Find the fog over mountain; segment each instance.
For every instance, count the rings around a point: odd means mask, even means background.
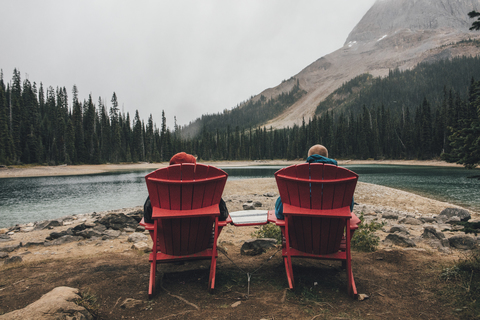
[[[480,39],[480,32],[473,32],[468,30],[474,20],[468,17],[468,12],[480,9],[480,0],[378,0],[350,33],[343,47],[332,53],[322,57],[308,66],[299,73],[276,87],[265,90],[252,99],[259,99],[261,95],[271,98],[290,90],[298,80],[301,88],[308,93],[279,116],[269,121],[265,125],[280,128],[300,124],[303,118],[307,119],[312,117],[318,104],[342,84],[363,73],[369,73],[375,76],[386,76],[391,69],[399,68],[401,70],[411,69],[421,62],[430,62],[460,56],[477,56],[480,50],[473,42],[458,43],[463,40]]]

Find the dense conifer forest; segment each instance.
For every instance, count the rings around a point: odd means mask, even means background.
[[[387,78],[375,78],[368,74],[362,75],[345,84],[319,105],[316,117],[304,120],[301,126],[276,130],[258,125],[279,114],[304,94],[297,82],[289,92],[273,99],[262,97],[255,102],[250,101],[237,108],[214,115],[206,115],[194,123],[201,128],[196,136],[186,135],[190,128],[174,125],[173,130],[168,129],[164,111],[159,129],[150,115],[145,124],[137,110],[133,118],[119,111],[117,97],[114,92],[109,103],[99,98],[96,105],[91,96],[83,102],[79,101],[77,88],[73,86],[71,104],[65,88],[46,88],[26,80],[22,82],[19,71],[15,69],[11,83],[5,85],[2,74],[0,78],[0,165],[33,163],[55,165],[61,164],[112,163],[145,161],[154,162],[167,161],[175,152],[184,151],[198,155],[200,160],[233,160],[296,159],[305,158],[307,148],[316,143],[324,144],[329,149],[330,157],[340,159],[428,159],[439,158],[473,167],[480,162],[480,82],[475,80],[480,75],[480,60],[476,58],[460,58],[421,65],[410,71],[392,70]]]

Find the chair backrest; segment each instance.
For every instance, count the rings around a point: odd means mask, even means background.
[[[170,166],[156,170],[145,177],[149,194],[152,209],[159,208],[169,210],[178,210],[185,211],[203,208],[219,204],[228,175],[220,169],[202,164],[184,163]],[[192,217],[164,218],[157,220],[158,250],[164,253],[174,255],[184,255],[191,254],[205,250],[208,246],[215,220],[214,216],[200,216]]]
[[[333,165],[317,163],[305,163],[284,168],[276,172],[275,175],[282,203],[299,208],[318,210],[319,214],[324,210],[336,209],[350,207],[358,178],[357,174],[347,169]],[[326,254],[338,252],[344,233],[346,220],[310,215],[306,216],[298,215],[291,215],[284,210],[285,219],[289,227],[290,246],[303,252],[315,254]]]

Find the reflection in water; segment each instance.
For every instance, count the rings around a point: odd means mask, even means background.
[[[0,227],[12,226],[16,224],[56,218],[68,215],[125,208],[143,205],[148,193],[146,187],[144,177],[149,171],[119,172],[94,175],[58,177],[16,178],[0,179]],[[462,168],[389,165],[348,165],[347,168],[359,174],[359,181],[373,183],[414,192],[422,195],[457,204],[480,211],[480,180],[466,178],[478,174],[479,170],[469,171]],[[229,174],[229,180],[268,177],[273,177],[274,172],[282,168],[281,166],[249,166],[247,167],[220,167]]]

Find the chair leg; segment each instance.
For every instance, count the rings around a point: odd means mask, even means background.
[[[351,261],[347,260],[347,265],[346,272],[347,270],[348,288],[348,293],[351,297],[356,298],[357,296],[357,291],[354,279],[353,274],[351,263]]]
[[[294,281],[292,264],[291,257],[287,256],[284,257],[284,261],[286,272],[289,287],[292,291],[294,288]]]
[[[214,292],[215,283],[216,267],[216,258],[215,253],[212,258],[210,270],[209,283],[209,292],[212,293]]]
[[[150,274],[149,286],[148,295],[149,299],[152,298],[155,292],[156,274],[156,267],[157,269],[156,261],[152,261],[151,263]]]

